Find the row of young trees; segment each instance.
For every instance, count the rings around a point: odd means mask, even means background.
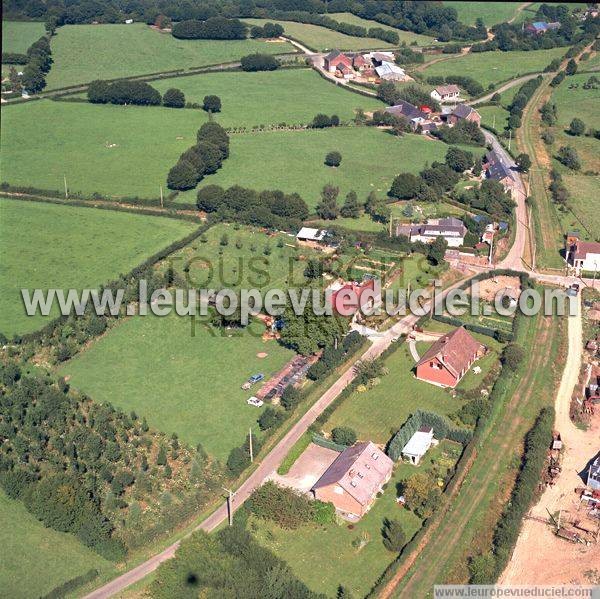
[[[101,80],[95,80],[88,85],[87,96],[89,103],[107,104],[107,103],[123,105],[128,104],[138,105],[157,106],[163,104],[163,98],[160,92],[144,81],[126,80],[121,80],[113,82]],[[186,104],[182,91],[173,89],[165,93],[165,106],[182,107]]]
[[[170,189],[179,190],[185,190],[193,188],[206,176],[214,173],[221,167],[222,163],[229,155],[229,137],[225,130],[217,123],[210,121],[201,126],[197,133],[197,143],[182,154],[177,163],[168,173],[167,184]]]
[[[45,78],[50,69],[53,62],[49,39],[45,36],[42,37],[31,45],[27,51],[27,63],[23,70],[20,82],[23,88],[30,93],[37,93],[43,90],[46,86],[46,82]]]
[[[250,28],[250,37],[254,39],[261,38],[276,38],[281,36],[284,32],[284,28],[280,24],[268,22],[261,26],[255,25]]]

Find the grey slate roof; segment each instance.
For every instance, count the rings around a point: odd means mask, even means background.
[[[491,179],[501,180],[507,177],[515,180],[515,176],[510,166],[502,158],[499,154],[492,150],[486,154],[486,161],[488,165],[488,174]]]
[[[400,116],[404,117],[409,120],[416,118],[420,118],[427,119],[429,115],[421,111],[417,107],[410,103],[406,101],[402,100],[398,100],[397,104],[386,108],[385,111],[396,116]]]
[[[458,104],[453,111],[452,114],[460,118],[467,118],[471,113],[475,112],[472,107],[465,104]]]

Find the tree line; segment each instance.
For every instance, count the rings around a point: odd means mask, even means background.
[[[201,126],[197,133],[197,143],[182,153],[176,165],[170,169],[167,178],[167,184],[170,189],[179,190],[185,190],[193,188],[206,176],[214,173],[222,166],[222,162],[229,156],[229,137],[225,130],[215,122],[209,121]]]

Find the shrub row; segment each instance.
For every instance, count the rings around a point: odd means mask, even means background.
[[[508,342],[513,340],[514,336],[513,334],[499,329],[495,329],[474,323],[464,322],[459,318],[440,314],[435,314],[432,318],[437,321],[459,327],[463,326],[467,329],[493,338],[501,342]]]
[[[513,130],[513,131],[521,126],[521,119],[523,111],[535,92],[541,84],[543,79],[541,75],[533,79],[531,79],[525,82],[519,89],[508,108],[510,115],[508,121],[508,128]]]
[[[202,21],[193,19],[185,20],[175,23],[172,29],[172,33],[173,37],[181,39],[202,39],[225,40],[242,40],[246,38],[247,26],[237,19],[228,19],[223,17],[215,16]]]
[[[308,378],[315,381],[321,380],[328,376],[333,370],[356,353],[364,344],[364,338],[356,331],[352,331],[345,336],[339,348],[331,347],[326,347],[323,352],[318,361],[311,366],[306,374]]]
[[[2,52],[2,56],[1,60],[2,64],[27,64],[29,58],[27,54],[16,53],[6,52]]]

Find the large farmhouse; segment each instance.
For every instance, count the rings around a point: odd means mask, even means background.
[[[576,239],[571,245],[567,247],[567,251],[566,256],[567,264],[574,268],[577,275],[580,275],[582,271],[595,272],[600,270],[600,243],[596,242],[586,242]]]
[[[402,235],[406,235],[412,243],[419,241],[426,243],[432,243],[438,237],[443,237],[447,242],[449,247],[458,247],[464,245],[464,238],[467,232],[467,228],[460,219],[453,217],[436,219],[429,219],[426,223],[422,224],[407,225],[399,224],[396,228],[396,236]]]
[[[404,100],[398,100],[397,104],[387,107],[384,111],[395,116],[405,118],[409,123],[412,129],[416,130],[419,126],[424,132],[437,128],[437,123],[431,119],[432,114],[430,108],[426,106],[418,107]]]
[[[499,181],[503,185],[506,190],[511,192],[517,188],[517,182],[515,174],[508,163],[503,158],[501,155],[493,150],[490,150],[485,157],[484,170],[485,170],[488,178]]]
[[[460,89],[457,85],[453,84],[447,85],[442,85],[435,88],[430,94],[431,98],[439,102],[444,102],[453,101],[459,99],[460,93]]]
[[[421,380],[445,387],[455,387],[475,361],[485,353],[485,347],[471,336],[462,326],[438,339],[420,359],[416,367],[416,377]]]
[[[324,58],[324,66],[325,70],[331,73],[335,73],[338,68],[342,69],[344,68],[352,69],[352,59],[344,54],[338,50],[334,50],[327,54]]]
[[[340,513],[352,519],[357,519],[363,516],[370,508],[376,495],[390,478],[393,470],[393,461],[372,442],[361,442],[345,449],[328,468],[314,485],[312,491],[316,499],[326,502],[331,502]]]
[[[477,125],[480,125],[481,119],[481,115],[474,109],[470,106],[465,104],[458,104],[450,114],[448,114],[447,119],[448,124],[453,125],[461,120],[465,120],[477,123]]]

